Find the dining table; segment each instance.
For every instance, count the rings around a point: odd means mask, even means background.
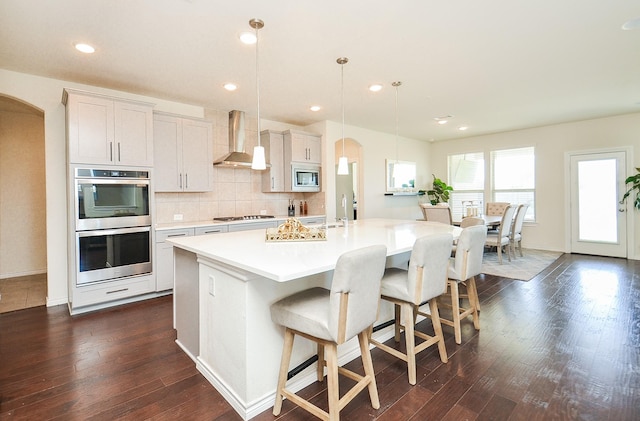
[[[490,229],[497,229],[501,224],[502,219],[502,215],[479,215],[475,218],[480,218],[484,220],[485,225]],[[453,225],[460,226],[463,218],[461,219],[453,219]]]

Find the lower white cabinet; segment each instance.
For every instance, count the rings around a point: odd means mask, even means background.
[[[155,290],[159,292],[174,289],[174,265],[173,246],[165,241],[166,239],[186,236],[214,234],[228,231],[228,225],[219,225],[193,227],[177,229],[163,230],[156,230],[155,262],[156,286]]]
[[[154,293],[155,287],[155,278],[150,274],[133,277],[130,277],[119,280],[112,280],[74,288],[72,291],[73,296],[70,307],[71,313],[76,314],[109,306],[109,302],[117,301],[123,303],[130,297],[135,297],[150,293]]]
[[[156,283],[156,291],[163,291],[173,289],[174,283],[174,269],[173,246],[165,241],[167,238],[187,236],[194,236],[194,228],[186,228],[184,229],[179,229],[156,231],[155,263]]]

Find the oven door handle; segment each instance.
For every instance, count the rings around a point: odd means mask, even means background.
[[[77,231],[76,233],[78,237],[85,237],[100,236],[113,235],[133,233],[144,232],[150,232],[151,228],[150,226],[143,226],[141,227],[131,227],[125,228],[105,229],[101,230],[81,231]]]
[[[91,178],[87,179],[83,178],[76,178],[76,183],[83,185],[87,184],[91,185],[100,184],[140,185],[149,185],[149,179],[128,179],[116,178],[112,179],[106,178]]]

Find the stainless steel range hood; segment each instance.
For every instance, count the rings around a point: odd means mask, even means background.
[[[245,152],[245,134],[244,111],[233,110],[229,112],[229,140],[230,152],[226,155],[214,161],[213,166],[236,168],[251,168],[252,162],[252,156]]]

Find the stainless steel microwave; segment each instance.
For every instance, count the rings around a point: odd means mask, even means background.
[[[309,165],[291,164],[291,191],[296,192],[320,192],[321,167],[318,165]]]

